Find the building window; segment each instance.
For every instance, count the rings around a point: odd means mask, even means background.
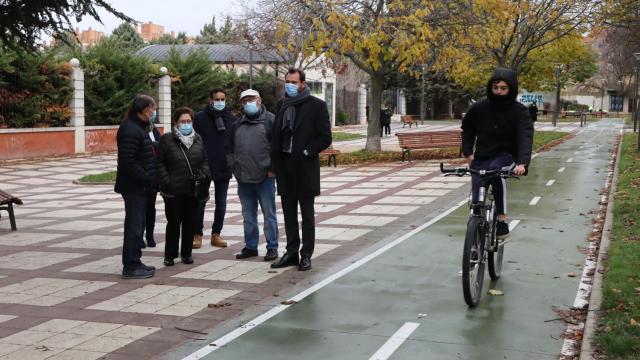
[[[309,81],[308,83],[307,81],[307,86],[308,86],[312,95],[314,95],[318,96],[322,95],[322,82]]]

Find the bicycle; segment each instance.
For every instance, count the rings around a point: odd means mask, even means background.
[[[467,174],[480,176],[481,182],[478,193],[478,199],[477,203],[469,202],[470,211],[464,243],[462,266],[462,280],[464,300],[469,307],[475,307],[479,302],[483,287],[485,261],[488,265],[489,274],[492,280],[500,279],[503,258],[505,241],[496,239],[496,229],[497,215],[495,211],[495,204],[492,187],[490,181],[496,177],[507,178],[519,178],[513,175],[512,167],[494,170],[481,170],[466,168],[459,168],[445,169],[441,162],[440,169],[445,176],[457,176],[461,177]]]

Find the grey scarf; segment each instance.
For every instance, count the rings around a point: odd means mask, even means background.
[[[307,100],[310,95],[310,89],[306,86],[301,93],[294,97],[285,97],[282,108],[283,114],[283,121],[282,125],[283,137],[282,151],[286,153],[291,153],[296,114],[295,106]]]
[[[174,128],[173,131],[174,133],[177,137],[188,150],[193,144],[195,135],[195,131],[191,130],[193,131],[188,135],[184,135],[176,128]]]

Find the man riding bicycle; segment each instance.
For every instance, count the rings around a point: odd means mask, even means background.
[[[518,92],[517,77],[516,73],[512,70],[504,68],[497,68],[487,85],[487,98],[472,105],[462,121],[462,153],[467,158],[470,168],[477,169],[492,170],[515,165],[513,172],[516,176],[526,175],[528,165],[531,159],[533,136],[533,126],[527,108],[516,100]],[[502,178],[495,178],[491,183],[493,190],[497,215],[496,238],[505,239],[509,233],[509,228],[506,222],[507,217],[506,194],[506,180]],[[478,199],[478,190],[481,184],[480,176],[472,175],[472,202],[476,203]]]

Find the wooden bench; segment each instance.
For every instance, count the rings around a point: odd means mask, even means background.
[[[420,117],[419,116],[411,115],[401,115],[401,121],[403,124],[403,129],[408,123],[410,127],[411,128],[413,124],[415,124],[417,128],[418,124],[418,121],[420,121]]]
[[[406,160],[411,161],[410,155],[410,151],[414,149],[422,149],[460,147],[462,139],[461,136],[461,131],[457,130],[451,131],[433,131],[396,133],[400,147],[402,150],[402,161]]]
[[[1,190],[0,191],[0,210],[4,210],[8,211],[11,228],[12,231],[16,231],[17,229],[13,208],[13,204],[21,205],[23,204],[22,200],[11,195]]]
[[[337,155],[341,153],[340,150],[333,149],[332,145],[330,147],[324,150],[319,154],[323,155],[327,155],[328,157],[328,166],[331,166],[332,162],[333,162],[334,167],[337,167]]]

